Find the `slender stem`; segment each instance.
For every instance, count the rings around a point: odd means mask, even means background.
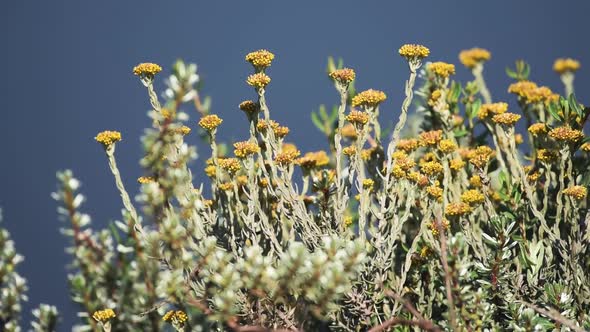
[[[491,94],[487,87],[486,83],[483,76],[483,63],[479,62],[472,70],[472,74],[474,75],[479,91],[483,98],[485,103],[491,103],[492,99]]]

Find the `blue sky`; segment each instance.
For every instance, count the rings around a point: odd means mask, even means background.
[[[212,110],[225,120],[219,134],[226,141],[247,137],[247,125],[237,106],[241,100],[254,97],[253,91],[243,82],[251,69],[242,57],[251,50],[267,48],[277,55],[269,72],[273,80],[267,93],[273,117],[291,128],[290,141],[296,142],[303,151],[327,147],[324,138],[309,121],[309,113],[321,104],[336,104],[337,95],[324,73],[327,55],[341,56],[357,73],[357,88],[385,90],[389,98],[380,111],[384,120],[395,120],[403,95],[403,88],[407,73],[406,64],[397,54],[398,46],[410,42],[423,43],[431,49],[431,59],[458,64],[456,78],[463,80],[470,78],[468,71],[459,65],[457,55],[461,49],[479,46],[491,50],[494,58],[487,64],[485,74],[495,99],[513,101],[505,91],[510,82],[503,69],[522,57],[532,65],[532,79],[561,92],[561,83],[551,69],[554,58],[571,55],[583,62],[576,83],[579,99],[585,101],[584,93],[590,86],[590,54],[587,19],[590,2],[537,0],[455,1],[426,0],[418,1],[156,1],[46,1],[4,0],[0,5],[1,72],[0,87],[3,119],[0,123],[0,204],[4,213],[4,224],[15,238],[17,248],[26,258],[19,271],[29,279],[30,300],[25,306],[26,312],[41,302],[56,304],[63,315],[62,329],[67,330],[75,320],[76,307],[69,302],[66,278],[66,238],[59,233],[60,226],[50,194],[55,188],[55,171],[70,167],[83,184],[82,190],[89,200],[82,208],[92,215],[94,226],[101,227],[120,216],[121,204],[103,153],[92,137],[106,128],[122,131],[125,140],[117,147],[118,162],[130,191],[137,192],[135,180],[142,173],[138,163],[141,153],[139,137],[149,121],[145,115],[149,105],[145,90],[130,71],[136,63],[149,61],[161,64],[166,74],[177,57],[197,63],[204,84],[203,94],[213,97]],[[194,164],[198,182],[204,178],[200,161]],[[197,118],[193,116],[191,126],[195,127]],[[201,147],[200,155],[208,152]]]

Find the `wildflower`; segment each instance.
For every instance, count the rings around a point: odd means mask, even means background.
[[[255,74],[248,76],[247,81],[246,79],[247,84],[256,88],[260,89],[265,87],[270,83],[271,79],[267,74],[260,72]]]
[[[436,221],[429,222],[427,225],[429,229],[430,229],[433,236],[438,236],[440,233],[440,229],[448,230],[450,227],[450,223],[447,219],[443,219],[440,223],[440,225],[438,225]]]
[[[505,126],[513,126],[521,117],[521,115],[516,114],[507,112],[506,113],[498,114],[492,117],[492,120],[494,123],[501,124]]]
[[[361,126],[367,123],[369,119],[369,115],[365,112],[353,110],[346,116],[346,120],[352,123],[353,124]]]
[[[547,133],[548,130],[546,124],[544,123],[536,123],[529,126],[528,131],[534,136],[539,136],[539,135]]]
[[[446,153],[450,153],[456,150],[457,148],[457,144],[453,142],[453,141],[449,139],[445,139],[440,141],[438,147],[441,152]]]
[[[329,162],[329,158],[325,151],[320,151],[316,152],[309,152],[302,157],[295,162],[303,168],[309,168],[326,166]]]
[[[543,162],[548,163],[557,160],[558,156],[556,151],[544,149],[539,149],[537,152],[537,158]]]
[[[353,124],[350,123],[345,125],[341,128],[341,136],[352,140],[356,140],[358,137],[356,130]]]
[[[527,175],[527,180],[532,183],[537,181],[540,177],[540,173],[539,172],[535,172]]]
[[[175,112],[165,108],[161,110],[161,114],[164,119],[170,120],[175,117]]]
[[[353,222],[353,218],[350,216],[345,216],[343,220],[343,223],[345,227],[349,227]]]
[[[584,137],[583,133],[579,130],[573,129],[568,126],[562,126],[552,129],[548,134],[549,136],[558,141],[562,141],[572,143],[578,142],[580,140]]]
[[[223,169],[227,171],[230,175],[232,175],[239,171],[241,169],[241,165],[238,159],[234,158],[226,158],[222,159],[219,159],[219,166]]]
[[[400,179],[406,177],[406,173],[404,169],[399,165],[395,164],[397,165],[394,165],[391,171],[391,175],[392,174],[394,178]]]
[[[284,151],[276,155],[275,159],[274,160],[280,165],[285,166],[291,164],[300,154],[301,153],[298,150],[294,151]]]
[[[541,86],[527,91],[524,94],[524,98],[526,103],[533,104],[542,102],[546,104],[559,100],[559,95],[554,93],[551,89],[545,86]]]
[[[180,126],[182,127],[177,128],[175,132],[184,136],[188,135],[191,131],[192,131],[190,127],[182,125],[184,126]]]
[[[374,185],[374,181],[371,179],[365,179],[362,181],[362,185],[363,189],[368,190],[372,190]]]
[[[475,188],[481,188],[482,186],[482,182],[481,177],[477,175],[473,175],[469,180],[470,185]]]
[[[587,189],[586,187],[575,185],[577,186],[572,186],[563,190],[563,194],[576,200],[580,201],[586,197],[587,195]]]
[[[430,50],[426,47],[422,45],[416,44],[406,44],[402,46],[401,46],[398,51],[401,56],[404,57],[409,60],[420,59],[427,57],[430,53]]]
[[[270,126],[273,130],[273,131],[281,125],[277,122],[273,120],[271,120],[267,121],[263,119],[260,119],[257,124],[256,127],[259,131],[263,132]]]
[[[523,136],[519,133],[517,134],[515,134],[515,144],[519,145],[523,143],[524,141]]]
[[[483,168],[489,161],[494,154],[494,151],[490,147],[486,146],[479,146],[474,150],[470,151],[468,156],[469,162],[479,169]]]
[[[353,145],[346,147],[342,149],[343,154],[350,157],[356,154],[356,147]]]
[[[216,167],[213,165],[209,165],[205,168],[205,172],[208,177],[213,178],[216,176]]]
[[[420,167],[421,171],[425,174],[430,176],[439,174],[443,171],[443,167],[439,162],[435,161],[429,161],[431,162],[426,162],[421,164]]]
[[[534,82],[528,81],[521,81],[513,83],[509,86],[508,91],[510,93],[516,94],[520,97],[524,97],[530,90],[537,88],[537,86]]]
[[[262,178],[261,180],[260,178],[259,185],[259,186],[263,187],[267,187],[269,184],[267,179],[266,178]]]
[[[464,202],[456,202],[448,205],[445,210],[445,214],[449,216],[461,216],[469,213],[473,210],[472,209],[469,204],[468,204]]]
[[[467,203],[471,205],[477,205],[483,203],[484,199],[485,199],[484,195],[477,190],[471,189],[473,190],[468,190],[461,194],[461,201],[465,203]]]
[[[284,138],[290,131],[290,129],[288,127],[284,126],[278,126],[274,128],[273,129],[273,130],[275,137],[280,138]]]
[[[580,147],[581,150],[585,152],[590,152],[590,142],[585,142],[587,143],[582,144]]]
[[[414,167],[416,163],[415,162],[412,158],[406,157],[402,157],[398,158],[395,158],[395,164],[403,170],[406,171]]]
[[[239,104],[239,109],[247,113],[255,113],[259,111],[259,105],[251,100],[247,100],[242,102]]]
[[[437,185],[439,183],[436,180],[437,184],[433,185],[427,187],[426,190],[427,194],[431,197],[435,199],[440,201],[442,198],[443,192],[443,188],[441,188]]]
[[[443,62],[433,62],[428,65],[428,70],[430,71],[436,75],[442,78],[447,78],[451,75],[455,75],[455,66],[452,64],[447,63]]]
[[[370,149],[365,149],[361,150],[361,156],[362,160],[363,160],[367,161],[371,159],[371,157],[376,150],[375,148],[368,148]]]
[[[420,137],[420,142],[422,146],[433,146],[437,144],[442,138],[442,130],[435,130],[431,131],[423,132],[419,135]]]
[[[559,58],[554,62],[553,69],[556,72],[561,75],[562,74],[569,72],[573,73],[577,71],[580,67],[580,65],[579,61],[569,58]]]
[[[490,60],[491,56],[490,52],[484,49],[480,48],[471,48],[473,49],[465,50],[461,51],[459,55],[459,59],[464,66],[468,68],[474,68],[477,64]]]
[[[461,116],[457,114],[453,114],[452,117],[452,123],[454,127],[458,127],[462,125],[464,121],[464,118]]]
[[[508,104],[503,102],[498,102],[500,103],[482,104],[481,106],[478,113],[478,117],[482,120],[486,118],[491,114],[497,115],[500,114],[507,112],[508,106]]]
[[[186,313],[180,310],[170,310],[163,316],[162,320],[171,324],[178,330],[182,329],[188,319],[188,317]]]
[[[262,69],[270,66],[275,56],[274,54],[264,49],[262,50],[255,51],[247,54],[245,58],[246,61],[251,63],[256,69]]]
[[[429,105],[433,107],[434,107],[442,95],[442,91],[439,89],[437,89],[432,92],[429,99],[428,104]]]
[[[247,185],[248,181],[248,177],[244,175],[241,175],[237,177],[236,180],[238,184],[238,185],[242,187]]]
[[[406,152],[407,153],[409,153],[417,149],[420,145],[418,140],[416,139],[401,139],[398,143],[396,148]]]
[[[219,189],[223,191],[228,191],[232,190],[234,185],[233,184],[232,182],[224,182],[226,183],[222,183],[219,185]]]
[[[106,148],[116,143],[117,142],[121,141],[122,137],[121,138],[121,133],[117,131],[105,131],[98,133],[96,137],[95,138],[96,141],[100,143]]]
[[[355,73],[353,69],[348,68],[344,68],[342,69],[338,69],[330,73],[329,76],[336,81],[344,85],[347,85],[351,83],[355,78]]]
[[[155,182],[155,179],[152,177],[146,176],[142,176],[137,179],[137,182],[141,184],[145,184]]]
[[[151,78],[152,78],[158,73],[162,70],[162,67],[156,64],[152,63],[141,63],[133,68],[133,71],[134,75],[142,77]]]
[[[102,309],[104,310],[99,310],[94,312],[92,316],[92,318],[98,322],[103,323],[105,323],[116,316],[115,312],[111,309]]]
[[[206,199],[202,201],[204,202],[202,203],[206,206],[205,207],[209,208],[212,207],[214,202],[212,201],[214,200]]]
[[[420,187],[424,187],[424,186],[428,185],[429,181],[428,177],[423,174],[419,173],[421,172],[413,171],[415,172],[410,172],[407,177],[408,177],[409,180],[415,183]]]
[[[234,154],[239,158],[244,158],[248,156],[259,152],[260,151],[260,147],[256,144],[252,142],[246,141],[241,141],[243,142],[238,142],[234,143]]]
[[[355,107],[359,106],[370,107],[376,107],[381,103],[386,100],[386,96],[384,92],[377,90],[370,89],[361,92],[356,95],[352,100],[352,106]]]
[[[207,115],[201,118],[199,122],[199,126],[208,131],[213,131],[224,121],[216,115],[212,114],[214,115]]]
[[[450,160],[450,169],[456,171],[457,171],[463,168],[466,164],[461,158],[457,158]]]

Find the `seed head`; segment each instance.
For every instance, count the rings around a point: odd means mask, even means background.
[[[239,104],[239,109],[247,113],[255,113],[259,111],[259,105],[251,100],[246,100]]]

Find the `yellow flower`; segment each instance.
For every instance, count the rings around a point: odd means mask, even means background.
[[[353,222],[353,218],[350,216],[345,216],[343,220],[343,223],[345,227],[349,227]]]
[[[398,143],[397,145],[397,149],[404,151],[407,153],[409,153],[415,150],[420,146],[420,142],[416,139],[401,139]]]
[[[579,186],[575,185],[577,186],[572,186],[563,190],[563,194],[569,197],[571,197],[579,201],[583,200],[587,195],[587,188],[582,186]]]
[[[476,167],[481,169],[486,165],[494,154],[494,151],[490,147],[486,146],[480,146],[475,149],[476,150],[472,150],[468,153],[467,157],[470,163]]]
[[[427,225],[429,229],[430,229],[433,236],[438,236],[440,233],[439,228],[436,222],[437,221],[432,220],[434,221],[428,223]],[[450,223],[447,219],[443,219],[441,223],[440,222],[440,227],[445,230],[448,230],[450,227]]]
[[[431,185],[426,188],[426,191],[429,196],[435,199],[440,201],[442,198],[443,192],[443,188],[441,188],[437,185]],[[437,181],[436,181],[437,183],[439,182]]]
[[[456,202],[448,205],[445,210],[445,214],[449,216],[461,216],[469,213],[473,210],[472,209],[469,204],[462,202]]]
[[[447,63],[443,62],[433,62],[428,65],[428,70],[440,77],[445,78],[455,74],[455,66],[452,64]]]
[[[256,144],[252,142],[246,141],[241,141],[243,142],[238,142],[234,143],[234,154],[239,158],[244,158],[248,156],[259,152],[260,151],[260,147]]]
[[[201,118],[199,122],[199,126],[206,130],[211,131],[215,130],[223,121],[223,120],[216,115],[212,114],[214,115],[207,115]]]
[[[374,181],[371,179],[365,179],[362,181],[362,185],[363,189],[368,190],[370,191],[373,187],[374,185]]]
[[[248,182],[248,177],[244,175],[241,175],[237,177],[236,180],[239,186],[246,186]]]
[[[507,112],[506,113],[498,114],[492,117],[492,121],[495,123],[500,124],[507,126],[513,126],[521,117],[521,115],[516,114]]]
[[[137,179],[138,183],[143,184],[145,184],[155,182],[155,179],[152,177],[151,177],[142,176]]]
[[[115,312],[111,309],[105,309],[103,310],[99,310],[94,312],[92,316],[95,321],[99,322],[104,323],[117,316],[116,315]]]
[[[439,174],[443,171],[443,167],[439,162],[435,161],[428,161],[430,162],[425,162],[420,165],[420,168],[423,173],[430,176]]]
[[[537,152],[537,158],[542,161],[546,163],[548,163],[557,160],[558,156],[557,152],[555,151],[544,149],[539,149]]]
[[[361,92],[356,95],[352,100],[352,106],[355,107],[359,106],[370,107],[376,107],[381,103],[386,100],[386,96],[384,92],[377,90],[370,89]]]
[[[338,69],[330,73],[329,76],[336,81],[342,84],[346,85],[352,82],[355,78],[355,73],[353,69],[348,68],[344,68],[342,69]]]
[[[537,87],[536,83],[529,81],[520,81],[511,84],[508,89],[508,92],[511,93],[515,94],[521,97],[524,97],[528,91],[537,88]]]
[[[273,129],[273,130],[275,137],[280,138],[284,138],[288,134],[290,130],[288,127],[284,126],[278,126],[274,128]]]
[[[458,145],[451,140],[449,139],[445,139],[440,141],[438,147],[441,152],[446,153],[450,153],[456,150]]]
[[[420,187],[423,187],[428,185],[429,184],[429,180],[428,177],[423,174],[422,174],[419,172],[413,171],[415,172],[410,172],[408,175],[408,179],[415,183]]]
[[[468,190],[464,192],[461,196],[461,198],[462,202],[467,203],[471,205],[477,205],[483,203],[485,198],[484,195],[477,190],[471,189],[473,190]]]
[[[473,175],[469,180],[470,185],[473,187],[478,188],[482,187],[482,182],[481,177],[477,175]]]
[[[435,146],[442,138],[442,130],[434,130],[432,131],[423,132],[419,135],[420,137],[420,142],[422,146]]]
[[[582,144],[580,147],[581,150],[585,152],[590,152],[590,142],[585,142],[587,143]]]
[[[303,168],[309,168],[326,166],[329,162],[329,157],[325,151],[318,151],[316,152],[309,152],[295,162]]]
[[[520,81],[510,85],[507,92],[515,94],[520,98],[526,103],[531,104],[542,102],[546,104],[552,102],[559,100],[559,95],[552,92],[549,88],[544,86],[538,87],[534,82],[526,81]]]
[[[239,171],[241,169],[241,165],[238,159],[234,158],[226,158],[222,159],[219,159],[219,166],[223,169],[227,171],[230,175],[232,175]]]
[[[291,164],[300,154],[301,153],[297,150],[293,151],[284,151],[276,155],[275,159],[274,160],[280,165],[285,166]]]
[[[256,127],[259,131],[263,132],[270,126],[273,130],[279,127],[280,125],[279,123],[273,120],[271,120],[267,121],[263,119],[259,119],[257,124]]]
[[[404,57],[409,60],[416,59],[421,59],[426,57],[430,55],[430,50],[426,47],[422,45],[416,44],[406,44],[402,46],[401,46],[398,51],[401,56]]]
[[[535,172],[527,175],[527,180],[532,183],[536,182],[540,177],[540,173],[539,172]]]
[[[434,90],[431,94],[428,103],[428,105],[434,107],[442,95],[442,91],[440,89],[436,89],[438,90]]]
[[[457,171],[463,168],[466,164],[461,158],[457,158],[450,160],[450,166],[451,170]]]
[[[133,74],[142,77],[152,77],[158,73],[162,70],[162,67],[156,64],[152,63],[141,63],[133,68]]]
[[[534,136],[538,136],[538,135],[547,133],[548,130],[546,124],[544,123],[536,123],[529,126],[528,131]]]
[[[265,68],[270,66],[275,56],[274,54],[268,51],[263,49],[264,50],[259,50],[254,52],[248,53],[245,58],[245,60],[251,63],[256,69],[260,69]]]
[[[219,185],[219,189],[223,191],[228,191],[232,190],[234,185],[233,184],[232,182],[224,182],[226,183],[222,183]]]
[[[354,145],[350,145],[352,146],[344,147],[342,151],[344,155],[349,156],[349,157],[355,155],[356,153],[356,147]]]
[[[508,108],[508,104],[503,102],[498,102],[500,103],[482,104],[481,106],[478,113],[478,117],[483,120],[492,114],[495,115],[506,113]]]
[[[259,111],[259,105],[251,100],[246,100],[239,104],[239,109],[247,113],[255,113]]]
[[[358,137],[355,127],[350,123],[345,125],[344,125],[341,130],[341,136],[352,140],[356,140]]]
[[[579,130],[573,129],[567,126],[561,126],[551,130],[548,135],[558,141],[563,141],[573,143],[577,142],[584,137],[583,133]]]
[[[353,124],[359,125],[363,125],[367,123],[369,119],[369,115],[365,112],[353,110],[346,116],[346,120],[352,123]]]
[[[400,165],[396,164],[397,165],[394,165],[391,171],[391,175],[392,174],[394,178],[400,179],[406,177],[406,173],[405,171]]]
[[[170,310],[163,316],[162,320],[171,324],[175,327],[178,328],[182,328],[188,319],[188,317],[186,313],[180,310]]]
[[[471,48],[473,49],[465,50],[461,51],[459,55],[459,59],[464,66],[468,68],[473,68],[478,64],[482,62],[488,61],[491,57],[490,52],[484,49],[480,48]]]
[[[515,134],[515,144],[519,145],[523,143],[524,141],[523,136],[519,133],[517,134]]]
[[[269,84],[271,80],[269,76],[264,73],[260,72],[249,76],[248,77],[246,81],[249,85],[259,89],[263,88]]]
[[[567,72],[571,72],[571,73],[575,72],[580,68],[580,64],[579,61],[569,58],[560,58],[555,61],[553,66],[553,70],[559,74],[563,74]]]
[[[96,137],[95,138],[96,141],[100,143],[106,148],[116,143],[117,142],[121,141],[122,137],[120,132],[116,131],[104,131],[99,133],[98,133]]]
[[[175,116],[175,112],[165,108],[161,110],[161,114],[164,119],[170,120],[174,118]]]
[[[180,126],[182,127],[177,128],[176,132],[184,136],[188,135],[191,131],[192,131],[190,127],[182,125],[184,126]]]
[[[216,167],[213,165],[209,165],[205,167],[205,172],[208,177],[213,178],[216,176]]]

